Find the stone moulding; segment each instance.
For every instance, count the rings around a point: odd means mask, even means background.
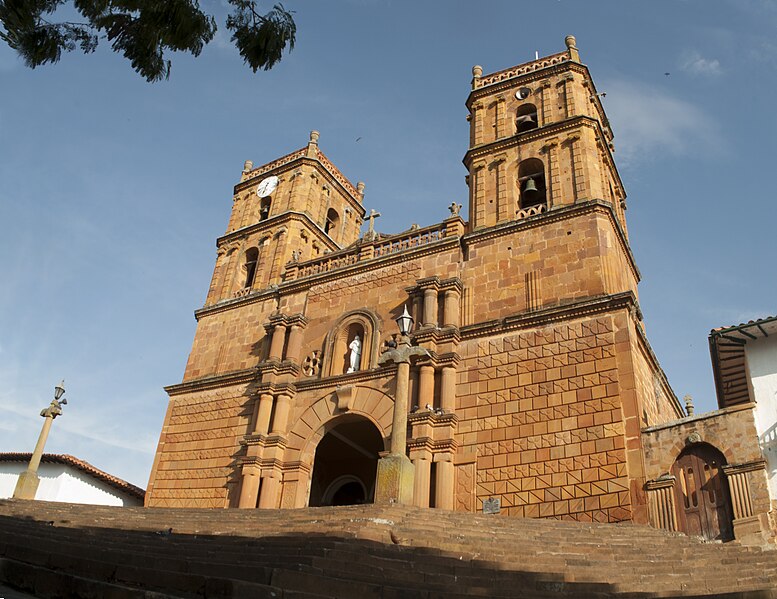
[[[564,51],[556,54],[489,74],[475,79],[473,95],[478,91],[488,88],[488,92],[493,93],[495,86],[501,83],[514,83],[513,79],[531,74],[536,75],[539,79],[546,77],[549,69],[554,69],[559,65],[563,64],[566,71],[571,65],[583,66],[571,61],[568,51]]]
[[[164,389],[170,397],[191,392],[207,390],[254,382],[257,378],[257,369],[252,367],[247,369],[216,375],[209,376],[164,387]]]
[[[636,298],[631,291],[620,293],[560,306],[556,306],[526,313],[522,313],[500,319],[467,325],[460,330],[462,339],[470,339],[504,333],[515,330],[534,328],[556,322],[624,309],[639,307]]]
[[[293,220],[304,222],[304,224],[316,233],[316,238],[331,251],[340,251],[341,249],[307,213],[295,211],[284,211],[284,212],[263,221],[246,226],[226,234],[220,237],[216,240],[216,247],[220,248],[233,242],[265,229],[274,230]]]

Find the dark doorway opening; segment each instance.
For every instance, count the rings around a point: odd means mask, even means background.
[[[373,503],[375,482],[379,452],[384,450],[384,440],[375,425],[365,418],[346,414],[332,423],[316,448],[309,501],[309,506],[344,505]]]

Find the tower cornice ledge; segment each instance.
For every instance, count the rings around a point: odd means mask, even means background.
[[[252,367],[247,369],[203,377],[164,387],[164,389],[170,397],[187,393],[236,385],[250,383],[256,381],[258,377],[258,372],[256,368]]]
[[[317,238],[326,245],[332,251],[337,251],[343,249],[327,235],[321,227],[306,213],[297,211],[287,211],[259,222],[241,228],[217,238],[216,243],[217,248],[266,229],[268,232],[293,220],[304,222],[312,231],[316,233]]]

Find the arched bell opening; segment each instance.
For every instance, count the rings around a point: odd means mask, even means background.
[[[724,455],[718,449],[707,443],[694,443],[681,452],[672,468],[672,473],[675,477],[675,500],[679,529],[691,536],[698,536],[708,540],[728,541],[734,538],[731,500],[727,480],[721,467],[727,463]]]
[[[536,106],[533,104],[530,103],[520,106],[516,112],[516,133],[521,133],[538,127],[538,114]]]
[[[336,237],[338,228],[340,222],[340,218],[338,213],[335,209],[331,208],[327,212],[325,224],[324,229],[325,233],[334,239]]]
[[[309,506],[348,505],[372,503],[374,499],[375,483],[379,453],[385,449],[384,441],[377,427],[366,418],[355,415],[344,415],[334,420],[316,447],[310,487]]]
[[[271,196],[268,196],[261,199],[260,208],[260,221],[263,221],[269,218],[271,208],[272,200]]]
[[[524,210],[536,206],[543,205],[547,206],[547,195],[544,166],[541,160],[535,158],[531,158],[520,163],[518,171],[518,182],[520,189],[520,204],[519,209]]]

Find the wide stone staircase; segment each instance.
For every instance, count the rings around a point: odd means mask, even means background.
[[[173,597],[307,599],[434,599],[471,597],[580,598],[696,597],[777,598],[777,552],[731,544],[709,544],[682,535],[629,524],[608,525],[488,516],[394,506],[359,506],[278,511],[123,508],[56,503],[0,500],[0,583],[42,598],[76,597],[129,599]]]

